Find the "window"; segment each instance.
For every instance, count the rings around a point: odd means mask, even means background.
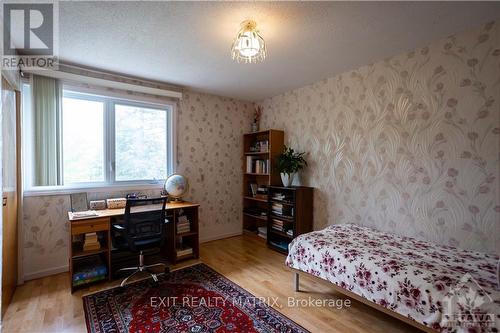
[[[173,106],[168,104],[163,105],[126,100],[82,92],[77,89],[64,86],[60,106],[59,129],[57,149],[60,153],[57,163],[59,170],[55,171],[61,181],[60,185],[72,187],[129,184],[159,183],[173,172],[173,130],[172,126]],[[37,125],[32,115],[26,123],[34,129]],[[36,172],[31,172],[33,180],[30,184],[38,184]],[[28,160],[35,162],[39,154],[34,152]],[[23,87],[23,92],[29,93],[31,89],[26,83]],[[33,169],[37,168],[36,163],[31,163]],[[23,99],[30,99],[23,94]],[[32,146],[28,151],[35,151]]]
[[[79,183],[102,182],[106,179],[104,168],[105,157],[104,142],[104,101],[88,100],[81,96],[72,94],[71,95],[65,94],[63,98],[62,107],[62,148],[63,153],[62,157],[63,164],[62,171],[64,184]]]
[[[115,151],[116,157],[115,161],[117,181],[161,179],[167,174],[167,148],[165,144],[167,137],[167,114],[162,110],[123,104],[114,104],[115,116]]]

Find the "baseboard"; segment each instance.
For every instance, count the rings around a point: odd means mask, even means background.
[[[64,265],[64,266],[55,267],[27,274],[24,275],[24,279],[25,283],[26,281],[40,278],[60,273],[67,272],[69,271],[69,267],[68,265]]]
[[[232,232],[223,234],[215,235],[217,236],[204,237],[200,238],[200,243],[203,243],[217,240],[231,237],[238,236],[242,235],[242,231],[235,231],[237,232]]]

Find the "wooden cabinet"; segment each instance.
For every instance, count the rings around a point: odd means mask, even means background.
[[[309,232],[313,230],[313,198],[314,192],[312,187],[306,187],[300,186],[288,187],[270,186],[268,200],[268,219],[267,242],[269,247],[283,253],[288,254],[288,244],[296,237],[301,234]]]
[[[20,140],[19,119],[20,115],[19,98],[19,94],[3,77],[1,80],[1,102],[2,129],[1,133],[2,137],[2,209],[2,232],[0,233],[2,237],[2,274],[1,297],[1,311],[2,317],[10,303],[17,285],[18,269],[18,215],[20,173],[19,171],[20,165]]]

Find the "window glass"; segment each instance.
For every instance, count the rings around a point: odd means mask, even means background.
[[[167,175],[167,112],[164,110],[141,107],[123,104],[115,104],[115,173],[116,181],[165,179]]]
[[[64,97],[62,107],[63,107],[62,118],[63,148],[63,176],[64,184],[86,182],[100,182],[105,181],[104,160],[104,103],[99,101],[88,100],[77,98]]]

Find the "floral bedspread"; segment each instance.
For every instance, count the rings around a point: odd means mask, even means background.
[[[500,332],[500,290],[498,286],[497,269],[498,256],[463,250],[381,232],[365,227],[349,224],[330,226],[322,230],[301,235],[294,239],[290,245],[286,265],[324,279],[391,310],[441,332]]]

